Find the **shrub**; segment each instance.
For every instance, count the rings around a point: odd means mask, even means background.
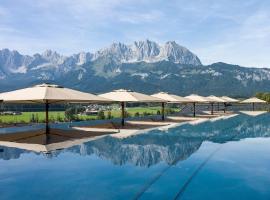
[[[35,118],[35,122],[38,123],[39,123],[39,118],[38,113],[36,113]]]
[[[73,120],[75,117],[75,108],[73,107],[69,107],[71,108],[67,108],[65,112],[65,116],[69,122],[70,121]]]
[[[166,110],[165,108],[165,113],[166,115],[175,113],[175,110],[171,109],[172,108],[167,108]]]
[[[134,115],[134,117],[139,117],[140,116],[139,112],[136,112]]]
[[[64,120],[64,118],[63,120],[59,113],[57,113],[57,121],[59,122],[63,122]]]
[[[268,101],[266,102],[270,103],[270,93],[269,92],[265,92],[265,93],[260,92],[256,94],[256,97],[263,100]]]
[[[159,111],[158,109],[156,114],[158,115],[161,115],[160,109]]]
[[[106,119],[105,118],[105,116],[104,111],[99,111],[97,115],[97,119],[102,120]]]
[[[148,116],[152,114],[148,112],[143,112],[143,116]]]
[[[108,111],[107,115],[107,119],[112,119],[113,117],[111,113],[111,111]]]
[[[30,120],[28,120],[32,123],[35,123],[36,122],[35,119],[35,115],[32,113],[30,117]]]

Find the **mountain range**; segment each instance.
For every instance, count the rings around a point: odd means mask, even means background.
[[[147,93],[152,93],[160,91],[165,91],[181,95],[186,95],[192,93],[197,93],[203,95],[213,94],[218,95],[245,96],[250,96],[257,92],[270,90],[270,69],[266,68],[249,68],[223,63],[215,63],[211,65],[203,65],[198,57],[189,50],[173,41],[169,41],[162,45],[150,40],[136,41],[132,44],[114,43],[108,47],[99,50],[93,53],[87,52],[82,52],[69,56],[65,56],[51,50],[47,50],[43,53],[38,53],[31,56],[27,55],[22,55],[18,51],[6,49],[0,50],[0,92],[16,89],[44,82],[49,82],[84,91],[98,93],[109,91],[113,89],[125,88]]]

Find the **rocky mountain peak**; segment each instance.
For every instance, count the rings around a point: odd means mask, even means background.
[[[118,63],[146,62],[158,62],[164,60],[168,60],[177,63],[183,64],[198,65],[202,65],[198,57],[187,49],[179,45],[174,41],[166,42],[163,46],[153,41],[147,39],[142,41],[135,41],[132,45],[128,45],[121,43],[113,43],[110,47],[106,48],[100,50],[95,53],[94,59],[98,59],[103,58],[112,60]]]
[[[168,60],[173,62],[182,64],[183,63],[194,65],[201,65],[201,63],[198,57],[186,48],[182,46],[181,46],[174,41],[169,41],[165,43],[163,52],[168,59]]]
[[[45,50],[41,55],[45,58],[49,58],[47,59],[52,58],[57,58],[61,57],[60,54],[59,54],[55,51],[53,51],[49,49],[47,50]]]
[[[115,65],[126,63],[142,62],[153,63],[165,60],[180,64],[191,65],[202,65],[198,57],[187,49],[179,45],[174,41],[170,41],[163,44],[159,44],[153,41],[147,39],[145,40],[136,41],[131,44],[126,44],[118,42],[110,45],[109,47],[98,50],[94,54],[87,52],[81,52],[77,54],[73,54],[72,56],[64,56],[54,51],[49,49],[40,54],[38,53],[32,56],[22,55],[18,52],[14,50],[4,49],[0,50],[0,70],[2,74],[19,73],[26,73],[30,68],[31,71],[45,69],[47,74],[49,70],[59,69],[57,70],[67,72],[88,62],[97,61],[101,63],[115,63]],[[111,71],[119,69],[115,66],[109,66],[108,64],[107,69],[111,70]],[[103,68],[101,65],[100,69],[102,72]]]
[[[26,67],[31,61],[31,57],[29,56],[25,56],[21,55],[18,51],[15,50],[4,49],[0,50],[0,70],[2,74],[5,74],[26,72]]]
[[[134,42],[134,47],[133,49],[135,50],[138,61],[143,61],[147,60],[152,59],[160,54],[160,46],[156,43],[152,41],[148,40],[144,40],[146,41],[142,41]]]
[[[76,54],[73,56],[76,60],[76,64],[78,65],[82,65],[88,62],[90,62],[93,57],[93,54],[92,54],[88,52],[81,52],[78,54]]]
[[[42,58],[49,62],[51,62],[53,64],[62,64],[65,60],[66,59],[65,56],[63,56],[59,54],[55,51],[53,51],[49,49],[47,50],[41,54]]]

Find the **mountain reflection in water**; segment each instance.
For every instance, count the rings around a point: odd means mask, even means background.
[[[81,155],[95,155],[102,159],[110,160],[113,164],[117,165],[132,164],[138,166],[149,167],[158,163],[163,162],[172,165],[189,157],[200,148],[201,144],[205,141],[210,141],[216,143],[223,143],[231,141],[237,141],[245,138],[266,137],[270,137],[270,125],[269,127],[270,118],[269,114],[264,114],[256,117],[252,117],[245,115],[239,115],[232,118],[213,121],[210,120],[200,124],[195,125],[187,124],[172,128],[167,131],[153,130],[146,133],[122,139],[108,136],[65,149],[54,151],[49,154],[45,154],[48,158],[52,158],[66,152],[70,152]],[[0,146],[0,159],[8,160],[11,159],[19,159],[21,154],[30,153],[31,151]],[[43,153],[34,153],[38,155]]]

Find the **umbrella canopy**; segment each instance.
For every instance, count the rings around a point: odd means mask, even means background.
[[[258,103],[256,104],[261,103],[259,104],[264,103],[268,103],[266,101],[259,99],[255,97],[251,97],[253,98],[250,98],[240,102],[241,103],[248,103],[252,104],[252,109],[254,112],[255,108],[255,103]]]
[[[163,92],[158,92],[160,93],[157,93],[150,96],[155,97],[163,100],[169,103],[186,103],[191,102],[191,100],[184,97],[183,97],[176,95],[171,94]]]
[[[255,97],[251,97],[253,98],[250,98],[240,102],[241,103],[268,103],[266,101],[259,99]]]
[[[99,95],[101,97],[113,100],[113,101],[122,102],[167,102],[163,100],[152,96],[136,92],[130,90],[118,89],[120,90],[115,90],[111,92],[106,93]]]
[[[191,95],[184,97],[190,100],[190,102],[195,103],[207,103],[212,101],[206,97],[201,96],[196,94],[191,94]]]
[[[212,95],[208,96],[207,95],[207,100],[208,98],[211,102],[218,103],[225,103],[227,102],[223,99],[219,97]]]
[[[12,103],[45,103],[45,110],[46,114],[45,116],[46,130],[46,134],[49,132],[48,117],[49,104],[56,103],[63,103],[67,102],[76,103],[81,103],[86,102],[91,103],[106,102],[110,102],[112,101],[95,95],[74,90],[51,84],[41,84],[31,87],[17,90],[9,92],[1,93],[0,98],[3,102]]]
[[[186,103],[190,102],[190,100],[186,98],[179,96],[171,94],[170,94],[163,92],[159,92],[161,93],[157,93],[150,96],[152,96],[163,100],[167,102],[168,103]],[[165,120],[165,113],[164,111],[165,107],[165,103],[162,103],[162,120]]]
[[[122,126],[124,126],[124,122],[125,114],[124,110],[125,108],[125,102],[146,102],[144,103],[151,102],[159,102],[164,104],[166,101],[152,96],[136,92],[130,90],[118,89],[120,90],[115,90],[111,92],[106,93],[99,95],[99,96],[116,101],[121,103],[121,107],[122,113],[121,111],[122,121]]]
[[[87,102],[91,103],[106,102],[111,102],[111,100],[106,99],[93,94],[81,92],[79,91],[66,88],[57,85],[47,84],[39,84],[41,85],[36,85],[32,87],[17,90],[9,92],[1,93],[0,95],[0,99],[4,101],[4,102],[13,103],[60,103],[69,102],[80,103]]]
[[[234,103],[239,102],[239,100],[231,98],[232,97],[225,96],[221,96],[223,97],[219,97],[226,101],[226,103]]]

